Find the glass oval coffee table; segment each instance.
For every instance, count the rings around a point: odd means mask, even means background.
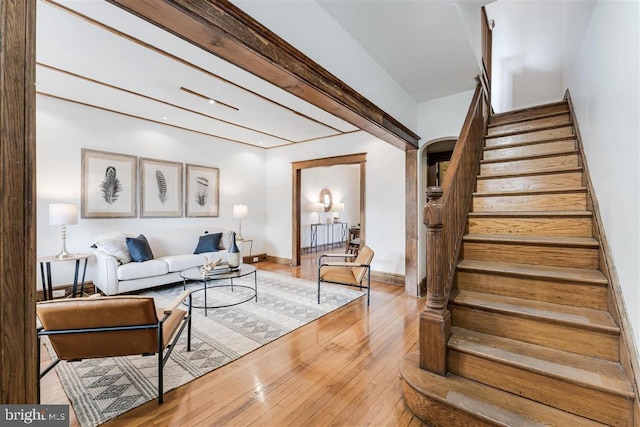
[[[193,308],[201,308],[205,310],[205,316],[207,316],[207,310],[211,309],[228,307],[238,305],[249,301],[254,298],[257,303],[257,269],[251,265],[245,264],[241,264],[237,269],[229,272],[209,274],[203,276],[200,271],[200,267],[194,267],[183,271],[179,274],[183,279],[183,286],[186,290],[187,281],[194,281],[202,283],[203,287],[192,292],[193,295],[199,292],[204,292],[204,303],[201,305],[192,305]],[[233,280],[242,277],[248,276],[254,274],[254,287],[234,284]],[[207,298],[207,290],[214,293],[215,301],[209,304]],[[216,292],[229,288],[232,292]],[[234,292],[235,287],[240,292]]]

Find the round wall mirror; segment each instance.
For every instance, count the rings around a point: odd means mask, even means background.
[[[324,208],[324,212],[329,212],[332,206],[332,197],[331,192],[327,189],[323,189],[320,194],[320,203],[322,203]]]

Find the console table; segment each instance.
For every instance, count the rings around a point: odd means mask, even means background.
[[[337,243],[341,244],[347,241],[347,237],[348,223],[344,222],[332,222],[330,223],[324,223],[310,224],[310,249],[313,249],[315,253],[317,253],[318,241],[318,228],[324,228],[326,240],[326,244],[332,246]],[[334,232],[338,239],[339,240],[334,240]]]
[[[54,263],[68,261],[75,261],[75,272],[73,285],[72,296],[76,296],[78,281],[80,261],[84,260],[81,288],[81,296],[84,291],[84,285],[87,265],[87,261],[90,256],[88,253],[79,253],[63,258],[59,258],[56,256],[50,256],[40,257],[38,260],[40,267],[44,300],[53,299],[52,281],[51,274],[51,263]],[[46,267],[46,281],[45,278],[45,265]]]

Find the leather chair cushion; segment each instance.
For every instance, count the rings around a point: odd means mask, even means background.
[[[37,304],[36,308],[38,316],[44,328],[49,331],[58,330],[143,325],[156,325],[164,315],[164,309],[155,307],[153,298],[134,296],[114,296],[116,297],[82,298],[42,302]],[[79,333],[64,335],[50,335],[49,338],[59,358],[63,360],[75,360],[91,358],[110,357],[154,353],[158,352],[157,329],[134,330],[103,332]],[[168,344],[187,313],[184,309],[175,309],[163,324],[163,348]]]
[[[44,328],[49,331],[88,328],[140,325],[153,325],[158,322],[153,298],[132,296],[124,297],[117,297],[87,298],[48,301],[36,304],[37,314]],[[88,358],[118,356],[157,352],[157,330],[140,330],[51,335],[49,338],[59,358],[65,360],[74,360]]]
[[[321,279],[326,281],[357,285],[358,283],[352,272],[352,269],[343,267],[322,267],[320,277]]]
[[[174,309],[169,317],[163,324],[163,348],[169,344],[171,339],[178,328],[180,326],[181,322],[187,314],[187,310],[178,309]],[[158,319],[162,319],[164,315],[164,309],[158,307],[157,312]]]
[[[374,256],[373,250],[367,246],[365,246],[359,251],[358,255],[354,261],[356,264],[365,265],[370,265]],[[362,267],[355,267],[351,270],[357,282],[360,283],[363,279],[366,272],[366,269]]]

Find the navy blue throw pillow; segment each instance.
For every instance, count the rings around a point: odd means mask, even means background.
[[[222,233],[214,233],[210,234],[206,234],[199,237],[199,241],[194,253],[195,254],[210,252],[217,252],[219,249],[219,243],[222,237]]]
[[[154,258],[153,254],[147,240],[145,236],[141,234],[137,237],[133,238],[127,237],[126,240],[126,244],[129,251],[131,257],[134,262],[143,262]]]

